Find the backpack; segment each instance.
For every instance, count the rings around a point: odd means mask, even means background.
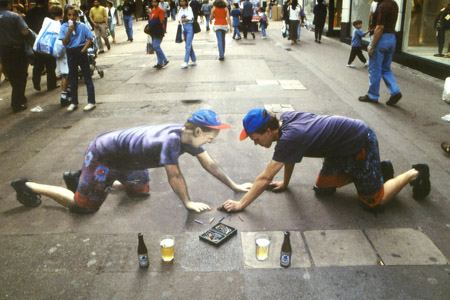
[[[442,12],[441,19],[444,30],[450,30],[450,6],[447,6]]]

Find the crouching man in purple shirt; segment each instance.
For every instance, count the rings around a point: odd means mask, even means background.
[[[209,205],[203,203],[191,201],[184,178],[180,170],[178,163],[179,156],[186,152],[196,157],[204,169],[235,191],[244,192],[250,189],[252,183],[238,184],[234,183],[226,174],[222,168],[208,155],[203,145],[211,142],[218,136],[220,129],[226,129],[230,126],[221,122],[215,112],[208,110],[200,110],[193,114],[184,125],[178,124],[147,126],[109,132],[101,135],[91,142],[85,154],[82,171],[64,173],[64,179],[69,189],[36,183],[26,179],[19,179],[11,183],[17,194],[17,200],[25,206],[36,207],[41,204],[40,196],[43,195],[51,198],[71,211],[78,213],[92,213],[98,210],[106,198],[110,187],[125,189],[129,196],[147,196],[150,190],[149,183],[148,169],[161,167],[165,168],[169,183],[187,209],[199,212],[210,209]]]
[[[427,164],[416,164],[408,171],[396,177],[393,176],[394,171],[390,161],[380,162],[377,137],[371,128],[362,121],[338,116],[317,115],[305,112],[291,111],[282,113],[279,120],[263,109],[252,109],[243,119],[244,128],[239,139],[249,138],[257,145],[268,148],[276,141],[273,158],[264,171],[257,177],[250,190],[240,201],[227,200],[221,206],[228,211],[236,211],[243,210],[255,200],[269,185],[273,187],[273,191],[281,191],[287,188],[296,162],[300,163],[303,157],[312,157],[325,158],[314,188],[316,194],[321,196],[334,194],[336,188],[354,182],[360,200],[366,207],[373,208],[385,204],[401,191],[403,187],[409,183],[413,188],[413,198],[418,199],[426,197],[430,191],[429,169]],[[284,181],[271,181],[280,170],[284,167]]]

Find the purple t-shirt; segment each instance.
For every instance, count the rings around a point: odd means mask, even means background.
[[[282,123],[279,128],[280,138],[275,147],[275,151],[272,159],[279,162],[292,163],[297,163],[301,161],[303,157],[329,157],[346,156],[354,154],[361,150],[363,144],[366,140],[370,128],[362,121],[339,116],[317,115],[305,112],[289,111],[281,114],[280,120]]]
[[[104,133],[96,138],[93,143],[97,151],[99,161],[110,167],[118,169],[139,170],[160,167],[166,165],[173,165],[178,164],[178,159],[180,155],[186,152],[194,156],[206,151],[203,147],[196,148],[190,145],[181,143],[181,130],[184,125],[178,124],[173,124],[169,125],[144,126]]]

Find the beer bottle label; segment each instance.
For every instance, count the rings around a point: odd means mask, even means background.
[[[140,267],[148,267],[149,265],[148,258],[146,254],[142,255],[140,255],[138,256],[139,260],[139,263]]]
[[[290,264],[290,255],[288,254],[282,254],[280,261],[281,265],[285,267],[288,267]]]

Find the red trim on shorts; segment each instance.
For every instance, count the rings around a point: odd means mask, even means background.
[[[341,187],[348,184],[353,182],[352,178],[347,174],[343,173],[342,174],[326,175],[319,174],[317,179],[316,181],[316,185],[320,188]]]
[[[150,189],[149,184],[145,184],[147,185],[125,185],[126,187],[126,191],[135,194],[139,195],[140,194],[146,194],[150,192]]]
[[[359,199],[364,203],[370,207],[375,207],[379,205],[384,195],[384,186],[382,186],[382,188],[376,194],[367,196],[368,195],[362,195],[358,194]]]
[[[99,209],[103,202],[104,201],[93,201],[88,199],[87,197],[80,194],[76,191],[74,198],[75,203],[81,208],[94,209]]]

